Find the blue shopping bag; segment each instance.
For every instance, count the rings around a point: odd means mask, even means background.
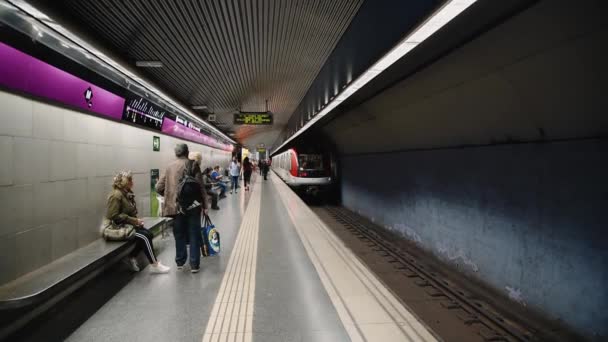
[[[205,215],[201,229],[203,243],[201,247],[203,256],[214,256],[220,252],[220,234],[211,221],[208,215]]]

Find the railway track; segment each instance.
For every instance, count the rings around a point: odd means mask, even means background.
[[[453,312],[466,325],[476,329],[477,333],[486,341],[542,341],[547,340],[548,336],[540,337],[539,332],[525,327],[503,316],[489,305],[472,294],[429,269],[416,260],[411,254],[399,247],[377,232],[377,228],[372,226],[353,213],[344,208],[326,206],[322,208],[334,219],[362,241],[375,252],[387,260],[397,272],[401,272],[434,299],[439,299],[443,308]]]

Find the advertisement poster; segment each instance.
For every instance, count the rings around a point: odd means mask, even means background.
[[[159,169],[151,169],[150,176],[151,174],[150,203],[150,217],[160,217],[160,204],[157,197],[158,196],[155,189],[156,184],[160,178]]]

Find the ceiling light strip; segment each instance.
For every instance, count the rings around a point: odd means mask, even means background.
[[[92,54],[103,63],[107,64],[136,82],[168,103],[177,108],[187,115],[189,120],[196,122],[205,126],[226,140],[234,144],[236,142],[225,134],[211,125],[202,120],[198,119],[196,115],[182,105],[177,101],[157,88],[145,81],[122,65],[113,60],[74,34],[55,22],[46,15],[35,8],[25,1],[21,0],[11,0],[10,3],[31,16],[78,45]]]
[[[312,126],[323,117],[378,75],[412,50],[419,44],[423,42],[473,4],[478,0],[451,0],[437,10],[424,22],[408,35],[346,88],[341,93],[310,120],[277,148],[272,152],[275,153]]]

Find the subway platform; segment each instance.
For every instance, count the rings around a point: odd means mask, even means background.
[[[97,310],[66,337],[67,341],[340,341],[435,341],[433,333],[390,291],[376,277],[279,178],[274,175],[265,181],[258,177],[253,180],[251,191],[240,191],[220,202],[221,210],[211,212],[211,218],[221,234],[222,250],[220,255],[202,259],[200,274],[191,274],[188,268],[177,270],[174,263],[174,242],[171,235],[156,239],[160,259],[173,267],[168,275],[153,275],[144,270],[131,276],[116,293],[105,298]],[[71,315],[67,310],[56,315]]]

